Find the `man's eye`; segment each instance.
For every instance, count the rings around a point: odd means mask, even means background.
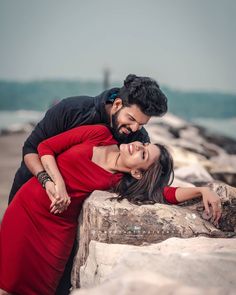
[[[145,152],[143,152],[143,159],[145,159]]]
[[[135,121],[133,117],[129,117],[129,118],[131,121]]]

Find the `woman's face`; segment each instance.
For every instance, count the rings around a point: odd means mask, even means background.
[[[127,144],[121,144],[120,147],[120,159],[125,167],[130,169],[147,170],[153,163],[159,159],[160,155],[160,149],[156,145],[147,143],[144,144],[138,141],[137,141]]]

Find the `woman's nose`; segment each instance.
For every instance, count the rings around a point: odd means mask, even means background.
[[[135,146],[136,150],[139,150],[144,148],[143,145],[136,144]]]

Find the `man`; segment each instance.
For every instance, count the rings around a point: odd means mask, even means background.
[[[161,91],[157,82],[150,78],[146,77],[140,77],[133,75],[128,75],[125,80],[122,88],[112,88],[95,97],[82,96],[66,98],[47,111],[44,118],[40,121],[25,142],[23,148],[23,161],[15,176],[14,181],[9,198],[9,204],[16,193],[23,184],[33,176],[38,176],[39,181],[45,186],[45,175],[40,161],[37,152],[37,147],[40,142],[48,138],[73,128],[81,125],[102,124],[109,126],[114,136],[119,143],[125,143],[137,140],[143,142],[149,142],[150,140],[146,131],[143,127],[149,120],[153,116],[161,116],[165,114],[167,110],[167,99],[163,92]],[[67,294],[70,286],[70,274],[72,263],[70,261],[66,276],[64,276],[59,286],[57,294]],[[51,188],[52,195],[56,195],[56,188]]]

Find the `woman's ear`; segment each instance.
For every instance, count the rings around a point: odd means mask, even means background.
[[[130,173],[131,173],[131,176],[138,180],[140,180],[142,177],[143,176],[141,171],[136,169],[137,170],[133,169],[132,169]]]

